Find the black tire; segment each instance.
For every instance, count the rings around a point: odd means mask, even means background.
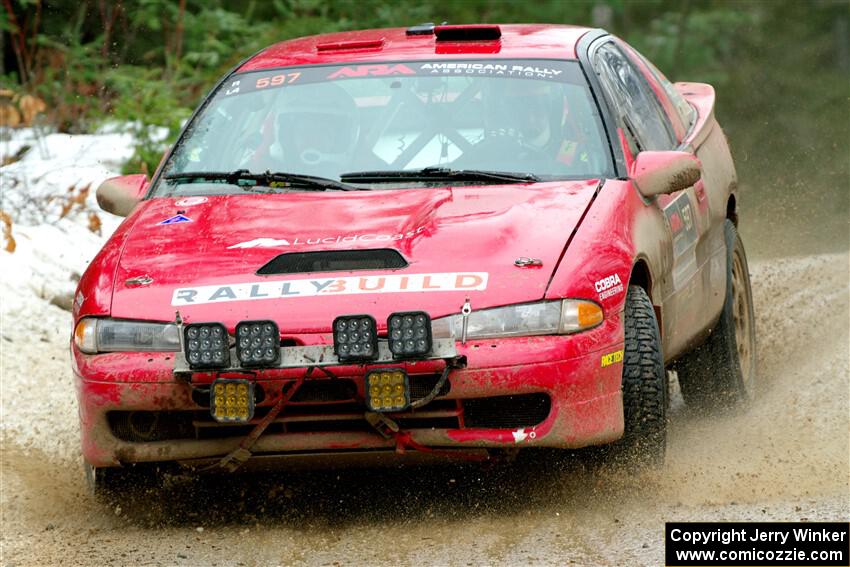
[[[748,402],[754,398],[756,387],[756,356],[755,327],[751,288],[746,257],[743,244],[734,225],[730,220],[725,220],[724,231],[727,252],[726,265],[726,296],[719,320],[704,343],[675,363],[675,367],[683,397],[687,405],[698,412],[711,413]]]
[[[618,458],[628,465],[643,466],[657,466],[663,464],[666,448],[667,418],[667,383],[663,360],[659,330],[653,306],[645,290],[637,286],[629,286],[624,310],[624,349],[622,383],[624,415],[624,437],[617,443],[616,452]]]

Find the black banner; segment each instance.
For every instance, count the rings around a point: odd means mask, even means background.
[[[837,522],[738,522],[720,523],[698,522],[672,522],[665,525],[665,562],[668,567],[731,566],[805,566],[850,567],[850,524]]]
[[[378,79],[432,76],[462,76],[544,80],[548,81],[584,85],[586,81],[577,62],[556,60],[490,59],[469,60],[408,61],[400,62],[355,63],[343,65],[321,65],[295,66],[237,73],[222,85],[215,96],[220,98],[307,84],[337,81],[351,79]]]

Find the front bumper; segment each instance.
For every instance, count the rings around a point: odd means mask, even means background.
[[[621,392],[622,363],[602,365],[603,356],[622,349],[623,337],[620,314],[613,314],[600,327],[576,335],[474,340],[457,346],[458,354],[466,358],[467,367],[450,371],[448,392],[418,410],[389,414],[421,446],[458,449],[537,447],[575,448],[611,442],[623,435],[623,416]],[[191,385],[174,379],[174,353],[118,353],[87,355],[73,350],[84,459],[94,466],[114,466],[131,462],[192,461],[223,456],[235,449],[252,426],[230,427],[213,422],[205,405],[203,385],[213,380],[213,374],[196,374]],[[395,439],[386,439],[367,425],[362,401],[364,366],[331,367],[339,383],[351,387],[350,399],[310,399],[289,405],[251,449],[256,456],[325,454],[329,452],[385,454],[397,446]],[[254,377],[264,394],[253,423],[276,402],[284,384],[305,374],[303,369],[259,370]],[[165,439],[128,434],[120,422],[130,414],[180,422]],[[406,362],[407,373],[426,382],[443,370],[443,361]],[[323,344],[327,336],[295,337],[303,344]],[[314,372],[317,392],[332,379]]]

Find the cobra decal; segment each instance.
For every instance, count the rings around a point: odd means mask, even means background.
[[[598,294],[600,301],[623,292],[624,287],[620,279],[618,274],[614,273],[595,282],[594,287]]]

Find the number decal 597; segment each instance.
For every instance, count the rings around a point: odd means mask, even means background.
[[[299,72],[292,72],[294,73],[281,74],[270,77],[266,77],[257,79],[255,87],[258,89],[262,89],[271,86],[280,86],[286,84],[291,84],[297,80],[301,73]]]

